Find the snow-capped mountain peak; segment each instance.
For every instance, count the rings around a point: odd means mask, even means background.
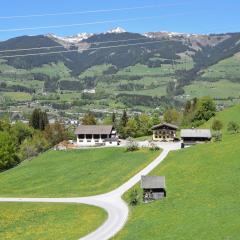
[[[126,30],[120,27],[115,27],[117,28],[112,29],[106,32],[109,33],[125,33],[126,31]]]
[[[58,36],[54,34],[48,34],[47,36],[56,40],[64,42],[64,43],[75,44],[87,39],[94,35],[95,34],[87,33],[79,33],[79,34],[72,36],[68,36],[64,37]]]

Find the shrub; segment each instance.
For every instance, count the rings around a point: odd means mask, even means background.
[[[2,171],[10,168],[17,165],[20,161],[19,157],[17,156],[17,152],[16,145],[12,138],[9,134],[8,132],[0,132],[0,171]]]
[[[155,144],[154,142],[150,142],[150,150],[152,151],[156,151],[160,150],[160,147]]]
[[[139,148],[138,143],[131,138],[128,138],[127,151],[130,151],[131,152],[139,150]]]
[[[219,131],[223,128],[223,124],[220,120],[216,119],[215,118],[212,124],[212,129],[215,131]]]
[[[238,133],[240,128],[239,124],[233,121],[231,121],[228,123],[228,127],[227,128],[228,132],[233,133],[231,134],[235,134]]]
[[[130,196],[130,204],[131,206],[135,206],[139,204],[139,194],[137,189],[133,189],[132,191],[131,189]]]
[[[221,131],[217,131],[213,134],[213,138],[215,142],[222,141],[222,132]]]

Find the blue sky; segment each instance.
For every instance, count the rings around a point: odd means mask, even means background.
[[[124,0],[118,1],[114,0],[89,0],[85,1],[79,0],[41,0],[37,1],[31,0],[9,0],[1,2],[0,15],[0,40],[4,40],[12,37],[24,35],[34,35],[50,33],[54,33],[60,35],[72,35],[82,32],[89,32],[94,33],[103,32],[116,26],[120,26],[131,32],[168,31],[194,33],[208,33],[231,32],[240,31],[240,0],[234,0],[167,0],[163,1],[149,0]],[[146,6],[147,5],[156,5],[156,7],[141,9],[107,12],[90,13],[60,16],[51,16],[3,19],[6,17],[12,16],[68,12],[123,8]],[[56,25],[66,25],[88,23],[134,18],[147,18],[151,17],[155,19],[149,19],[133,21],[86,25],[70,27],[53,28],[18,31],[11,29],[45,27]]]

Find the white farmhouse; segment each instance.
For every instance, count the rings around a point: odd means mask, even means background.
[[[77,146],[104,146],[116,146],[119,144],[119,140],[115,128],[111,125],[81,125],[75,130],[75,134],[77,137]]]

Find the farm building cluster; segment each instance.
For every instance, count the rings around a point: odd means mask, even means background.
[[[191,145],[211,141],[212,135],[210,129],[181,129],[178,137],[177,134],[179,127],[175,125],[167,123],[164,123],[153,126],[151,129],[152,131],[152,141],[157,142],[181,142],[183,147],[186,145]],[[76,141],[76,146],[80,147],[101,146],[118,146],[120,143],[119,137],[116,129],[111,125],[80,125],[75,129]]]

